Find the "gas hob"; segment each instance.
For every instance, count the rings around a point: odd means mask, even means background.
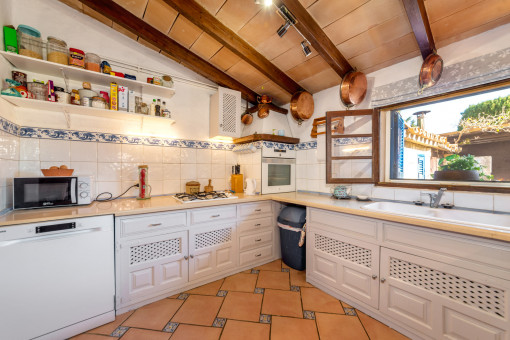
[[[239,197],[232,195],[232,193],[225,191],[214,191],[210,192],[199,192],[194,194],[180,193],[171,196],[178,201],[182,203],[188,203],[195,202],[208,201],[226,199],[234,199]]]

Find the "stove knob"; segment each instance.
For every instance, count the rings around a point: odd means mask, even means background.
[[[85,198],[88,197],[88,192],[81,192],[80,195],[81,198]]]
[[[83,182],[79,184],[79,188],[82,189],[86,189],[88,186],[88,184],[84,182]]]

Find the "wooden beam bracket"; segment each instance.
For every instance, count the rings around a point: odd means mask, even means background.
[[[255,105],[248,109],[247,110],[248,113],[254,113],[259,111],[263,108],[268,108],[269,110],[277,112],[283,114],[288,114],[288,110],[283,108],[279,107],[272,103],[268,103],[264,104],[260,103],[257,105]]]
[[[408,18],[414,33],[415,37],[420,49],[423,59],[436,51],[434,40],[431,30],[423,0],[403,0],[403,2]]]

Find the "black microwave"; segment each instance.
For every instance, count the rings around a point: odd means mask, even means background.
[[[91,177],[17,177],[13,179],[13,209],[27,209],[53,207],[72,206],[89,204],[92,202],[91,191]]]

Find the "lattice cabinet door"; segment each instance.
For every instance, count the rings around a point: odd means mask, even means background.
[[[119,279],[120,297],[117,308],[125,306],[157,296],[185,285],[188,281],[188,231],[181,231],[120,243],[116,258],[118,268],[120,272]]]
[[[354,298],[375,308],[378,308],[379,282],[378,278],[379,270],[379,246],[326,231],[313,226],[307,235],[307,242],[308,246],[307,251],[311,256],[311,260],[307,262],[311,265],[310,271],[309,275],[333,288],[337,289]]]
[[[203,227],[192,227],[189,233],[189,247],[190,251],[189,274],[190,281],[218,273],[225,270],[234,268],[237,264],[237,260],[236,223],[228,222],[220,223]]]
[[[510,282],[483,274],[435,261],[382,247],[381,249],[380,310],[394,319],[434,339],[473,339],[498,340],[509,339],[510,322],[509,317],[509,296]]]

